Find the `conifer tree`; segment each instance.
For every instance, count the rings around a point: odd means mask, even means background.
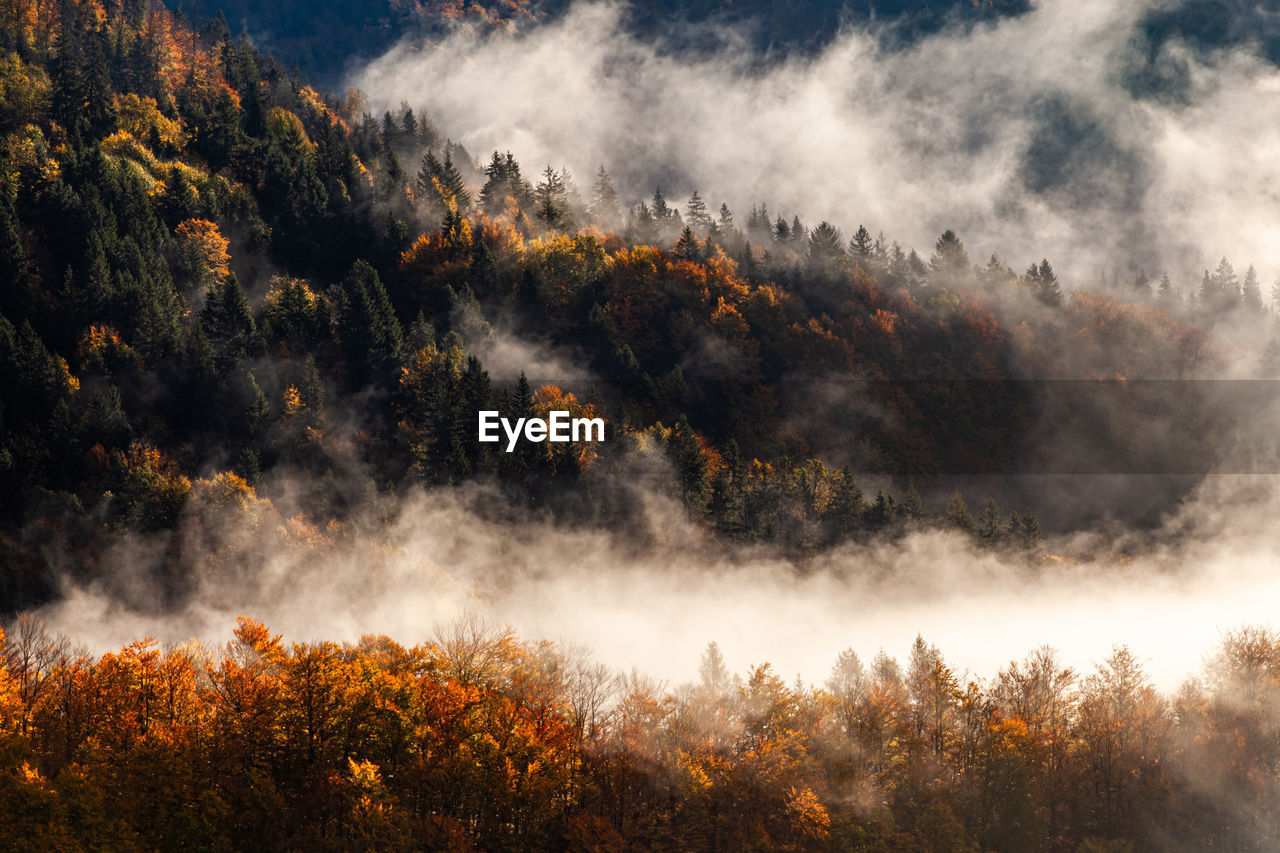
[[[673,248],[673,253],[678,259],[696,262],[702,260],[703,251],[690,226],[686,225],[683,230],[681,236]]]
[[[567,189],[563,178],[548,164],[543,173],[542,180],[536,185],[534,193],[537,217],[547,229],[565,229],[569,222],[569,215]]]
[[[980,542],[987,547],[994,547],[1000,543],[1004,532],[1004,524],[1002,516],[994,499],[989,499],[976,520],[976,531]]]
[[[714,223],[705,203],[700,196],[698,191],[694,190],[687,203],[685,220],[688,227],[692,228],[696,234],[705,237],[709,232]]]
[[[850,240],[849,250],[851,255],[865,264],[870,259],[873,249],[873,240],[869,232],[861,223]]]
[[[601,163],[594,183],[589,215],[603,228],[616,228],[619,223],[620,214],[617,195],[605,167]]]
[[[1246,308],[1255,313],[1261,313],[1264,309],[1261,290],[1256,270],[1252,264],[1247,269],[1241,288],[1242,302]]]
[[[948,502],[944,515],[944,520],[951,529],[958,530],[968,533],[974,533],[976,529],[976,523],[971,515],[963,498],[957,490],[952,495]]]

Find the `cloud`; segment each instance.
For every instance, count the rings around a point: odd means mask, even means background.
[[[619,670],[637,669],[678,683],[694,679],[701,648],[715,639],[734,672],[767,661],[786,676],[821,684],[841,650],[851,646],[867,660],[880,648],[903,659],[917,632],[939,647],[954,667],[984,678],[1043,642],[1062,649],[1064,661],[1086,672],[1117,643],[1128,643],[1163,689],[1173,690],[1227,629],[1272,618],[1280,602],[1280,581],[1272,571],[1280,549],[1268,523],[1280,509],[1272,484],[1252,478],[1211,478],[1154,539],[1111,540],[1085,535],[1053,543],[1052,549],[1069,556],[1033,565],[977,549],[957,536],[937,531],[911,535],[899,542],[841,548],[801,566],[778,558],[764,548],[734,548],[712,540],[686,522],[674,499],[646,491],[638,511],[652,533],[637,540],[603,529],[566,526],[512,510],[496,492],[481,486],[412,493],[379,524],[371,509],[355,538],[317,551],[265,524],[252,534],[242,520],[223,518],[208,552],[189,561],[195,588],[183,607],[151,607],[133,579],[129,606],[104,589],[75,588],[39,613],[54,628],[103,652],[144,633],[171,642],[227,638],[237,615],[246,613],[293,640],[355,640],[365,633],[383,633],[412,644],[465,613],[515,627],[526,641],[543,638],[590,647],[601,661]],[[119,554],[136,568],[147,550],[136,546]],[[209,532],[207,517],[186,527]]]
[[[773,213],[800,214],[810,226],[826,218],[850,232],[861,222],[927,254],[940,231],[955,227],[977,260],[995,250],[1018,268],[1047,255],[1070,280],[1132,268],[1167,269],[1187,288],[1223,254],[1266,271],[1280,269],[1280,245],[1268,236],[1275,223],[1280,70],[1244,50],[1194,55],[1176,39],[1162,43],[1152,63],[1177,63],[1188,72],[1178,98],[1138,97],[1129,84],[1142,47],[1138,24],[1159,2],[1045,0],[1027,14],[964,30],[945,30],[900,50],[885,50],[870,33],[851,28],[818,53],[764,65],[731,33],[721,36],[714,56],[668,51],[626,33],[619,5],[581,3],[553,23],[489,38],[465,31],[423,48],[402,44],[355,74],[352,80],[380,107],[392,108],[403,100],[425,107],[437,125],[475,151],[510,148],[532,174],[547,162],[589,177],[603,161],[625,197],[638,201],[660,184],[668,199],[681,200],[696,188],[714,207],[726,200],[742,220],[752,203],[765,200]]]

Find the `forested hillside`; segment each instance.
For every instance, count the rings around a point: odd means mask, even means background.
[[[977,264],[950,230],[924,255],[883,235],[768,210],[766,201],[738,213],[695,192],[681,205],[656,191],[633,205],[615,194],[605,165],[580,181],[563,169],[525,167],[506,151],[476,158],[410,107],[372,117],[359,94],[326,97],[226,30],[194,34],[162,7],[35,3],[12,6],[5,25],[3,259],[0,347],[12,369],[3,376],[3,588],[7,611],[53,596],[57,572],[92,580],[112,543],[138,535],[165,556],[158,581],[178,600],[201,539],[180,533],[213,513],[263,504],[318,528],[343,531],[372,495],[478,479],[503,483],[514,504],[544,508],[569,521],[611,524],[635,511],[610,483],[637,476],[678,495],[690,515],[729,540],[770,543],[799,558],[841,541],[940,525],[968,531],[990,548],[1038,549],[1042,518],[1060,496],[1003,475],[1113,472],[1167,476],[1141,485],[1142,500],[1105,492],[1073,498],[1074,514],[1054,516],[1055,530],[1107,516],[1155,518],[1226,455],[1233,411],[1217,395],[1129,380],[1212,378],[1227,363],[1201,328],[1232,328],[1265,341],[1274,321],[1254,269],[1239,277],[1225,257],[1185,300],[1169,277],[1097,280],[1066,293],[1047,258],[1018,274],[996,256]],[[514,453],[473,440],[478,409],[522,417],[559,408],[608,418],[610,438],[604,445],[524,445]],[[1255,376],[1275,372],[1275,346],[1229,356]],[[498,382],[476,354],[505,362]],[[1160,423],[1161,442],[1147,441],[1149,424]]]
[[[670,501],[710,547],[760,549],[804,571],[821,554],[947,529],[962,548],[1027,568],[1062,563],[1044,536],[1101,530],[1091,548],[1120,550],[1114,530],[1155,525],[1211,470],[1252,473],[1274,463],[1274,438],[1240,426],[1275,394],[1267,385],[1225,391],[1216,379],[1276,377],[1275,288],[1224,258],[1195,282],[1144,269],[1061,282],[1050,258],[972,258],[954,230],[916,249],[868,224],[806,221],[806,210],[731,209],[717,199],[738,187],[620,198],[604,162],[591,174],[463,147],[420,104],[372,114],[365,93],[327,93],[213,16],[190,20],[154,2],[7,0],[0,46],[0,618],[93,587],[158,614],[189,603],[201,577],[269,574],[267,549],[314,562],[373,559],[395,548],[386,532],[404,495],[484,489],[484,518],[601,531],[640,551],[669,534],[645,522],[652,497]],[[1269,849],[1276,839],[1275,636],[1253,628],[1227,636],[1203,683],[1161,698],[1125,650],[1083,679],[1038,651],[985,685],[969,684],[922,640],[907,667],[843,656],[826,688],[785,684],[763,665],[735,681],[709,651],[702,686],[686,690],[612,677],[571,653],[476,628],[409,649],[384,638],[289,646],[248,620],[226,650],[138,643],[98,659],[22,620],[0,649],[0,847],[7,849],[903,849],[990,850]],[[563,410],[608,421],[605,443],[485,445],[475,439],[479,410],[516,418]],[[513,4],[426,11],[503,20],[536,14]]]

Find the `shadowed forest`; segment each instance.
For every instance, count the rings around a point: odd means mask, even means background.
[[[1272,421],[1280,401],[1279,279],[1218,247],[1203,274],[1144,267],[1125,256],[1088,275],[1074,258],[972,256],[964,240],[1001,241],[946,229],[920,249],[866,221],[828,222],[762,198],[731,209],[757,185],[629,189],[603,161],[584,174],[500,150],[469,151],[423,102],[378,110],[383,94],[328,86],[354,58],[384,52],[412,25],[427,39],[468,27],[500,40],[568,13],[560,4],[344,4],[325,14],[283,3],[264,18],[234,3],[185,13],[138,0],[4,0],[0,14],[0,645],[0,848],[19,850],[1268,850],[1280,840],[1280,637],[1263,626],[1229,629],[1180,691],[1158,691],[1128,647],[1080,672],[1043,646],[984,679],[956,669],[919,637],[906,663],[843,652],[823,685],[784,681],[766,662],[734,675],[714,643],[703,653],[698,684],[677,686],[594,662],[589,652],[463,619],[416,646],[408,637],[286,642],[246,616],[228,645],[139,640],[117,651],[84,647],[28,613],[89,589],[136,620],[211,605],[210,589],[252,588],[288,562],[361,572],[395,559],[407,504],[467,494],[467,520],[508,529],[510,549],[546,532],[607,536],[619,554],[683,553],[692,574],[712,554],[766,554],[802,577],[845,556],[948,535],[959,560],[994,560],[1028,576],[1100,562],[1116,570],[1200,535],[1177,520],[1212,475],[1280,473]],[[646,21],[678,20],[691,34],[734,25],[763,64],[822,48],[840,27],[865,24],[871,10],[800,2],[791,9],[653,3]],[[1242,24],[1204,29],[1194,2],[1141,19],[1150,65],[1130,67],[1126,85],[1152,100],[1195,88],[1159,52],[1167,41],[1210,52],[1240,45]],[[1029,13],[1021,3],[880,8],[884,49]],[[515,419],[561,410],[607,421],[605,443],[496,445],[475,440],[479,410]],[[1041,139],[1027,186],[1060,184],[1075,155]],[[1065,111],[1055,133],[1088,135]]]

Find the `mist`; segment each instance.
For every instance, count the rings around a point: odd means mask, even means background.
[[[226,640],[239,614],[247,614],[294,641],[355,641],[372,632],[412,645],[464,615],[515,628],[524,639],[587,646],[600,661],[619,671],[638,670],[676,684],[695,680],[700,651],[714,639],[736,673],[767,661],[783,676],[821,685],[840,651],[850,646],[867,660],[880,649],[902,660],[917,632],[939,647],[955,670],[983,679],[1042,643],[1060,649],[1063,661],[1086,673],[1118,644],[1128,644],[1160,687],[1169,692],[1195,671],[1226,629],[1270,621],[1280,604],[1280,580],[1272,572],[1279,551],[1268,522],[1280,508],[1269,479],[1210,477],[1153,539],[1182,544],[1153,546],[1123,539],[1102,545],[1088,534],[1054,541],[1036,562],[979,549],[966,537],[941,531],[917,532],[898,541],[843,547],[800,566],[760,548],[726,547],[688,522],[676,500],[652,491],[640,495],[647,540],[640,543],[600,529],[567,526],[511,509],[493,489],[484,485],[416,492],[376,519],[372,507],[358,523],[361,533],[344,536],[310,528],[297,517],[284,519],[267,500],[228,514],[189,515],[180,536],[214,533],[204,557],[192,560],[193,589],[182,607],[162,602],[148,573],[163,551],[129,539],[112,556],[111,586],[69,587],[37,616],[100,653],[146,634],[170,643]]]
[[[697,188],[713,209],[726,201],[742,224],[752,203],[766,202],[772,215],[799,215],[808,227],[826,219],[850,232],[861,223],[927,255],[941,230],[956,229],[977,261],[995,251],[1017,269],[1048,256],[1070,283],[1092,275],[1167,270],[1184,290],[1225,253],[1241,268],[1254,262],[1268,282],[1280,267],[1280,246],[1269,238],[1280,175],[1277,147],[1280,70],[1246,49],[1196,53],[1177,40],[1165,41],[1148,64],[1138,23],[1162,2],[1044,0],[1024,15],[963,30],[946,30],[899,50],[882,47],[874,32],[848,28],[820,53],[761,64],[740,33],[716,32],[717,53],[700,57],[637,39],[623,29],[623,9],[612,3],[578,4],[557,21],[507,36],[484,37],[465,31],[427,46],[405,42],[351,76],[380,112],[408,101],[472,151],[511,150],[533,175],[545,164],[569,166],[586,191],[599,163],[609,169],[624,201],[639,202],[660,186],[668,201],[681,204]],[[1136,94],[1135,67],[1178,76],[1176,91]]]

